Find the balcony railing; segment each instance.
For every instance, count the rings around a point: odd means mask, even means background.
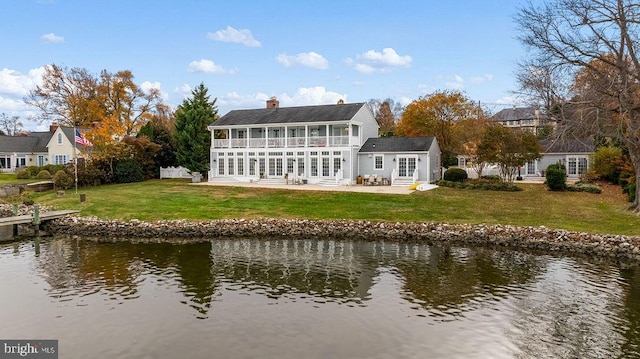
[[[263,138],[237,139],[214,139],[214,148],[277,148],[314,147],[332,147],[349,146],[349,136],[332,136],[326,137],[322,137],[300,137],[278,138],[271,138],[267,139]]]

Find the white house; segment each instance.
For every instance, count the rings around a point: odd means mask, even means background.
[[[65,164],[71,162],[74,158],[74,152],[73,147],[76,146],[75,154],[80,157],[85,149],[85,146],[75,145],[75,135],[72,127],[60,127],[54,124],[50,126],[49,131],[39,132],[32,132],[16,136],[0,136],[0,171],[5,172],[13,172],[25,166],[42,166],[50,164]]]
[[[364,174],[360,166],[365,164],[368,153],[359,153],[368,139],[377,138],[378,126],[371,109],[366,103],[345,104],[341,101],[337,104],[280,108],[277,98],[270,98],[265,109],[235,110],[223,116],[208,127],[212,134],[209,180],[244,181],[276,180],[305,181],[318,184],[354,184],[358,176]],[[400,168],[407,157],[401,157],[383,156],[384,166],[388,171],[384,173],[391,179],[391,169],[396,168],[396,174],[405,173],[413,167]],[[411,158],[419,159],[412,154]]]

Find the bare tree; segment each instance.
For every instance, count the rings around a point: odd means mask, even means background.
[[[18,133],[24,129],[23,123],[20,121],[20,117],[16,115],[10,116],[5,113],[0,113],[0,131],[4,132],[8,136],[14,136]]]
[[[368,101],[379,127],[379,136],[384,137],[393,136],[395,133],[396,125],[402,114],[403,110],[403,106],[390,98],[384,100],[372,99]]]
[[[554,0],[541,5],[527,4],[516,16],[516,21],[521,29],[520,41],[530,48],[533,62],[570,74],[576,83],[580,75],[592,79],[588,86],[574,86],[571,101],[566,102],[558,115],[560,132],[569,131],[580,136],[603,136],[619,141],[626,146],[635,169],[636,182],[640,175],[640,61],[637,47],[640,42],[640,4],[635,0]],[[640,214],[638,203],[640,186],[636,186],[636,199],[631,208]]]

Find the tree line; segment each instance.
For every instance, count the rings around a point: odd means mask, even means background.
[[[25,99],[26,103],[39,109],[40,115],[39,121],[51,121],[63,126],[81,129],[93,146],[84,149],[88,154],[78,167],[78,185],[93,185],[117,182],[132,182],[159,177],[159,167],[165,167],[182,165],[193,172],[206,172],[208,168],[210,136],[207,126],[217,119],[216,99],[211,99],[206,88],[201,82],[174,112],[162,100],[159,90],[153,89],[144,90],[135,83],[133,74],[129,71],[120,71],[113,73],[104,70],[96,77],[84,68],[66,68],[54,64],[46,67],[41,84],[31,91]],[[8,135],[14,135],[22,125],[17,116],[8,117],[3,113],[0,117],[0,127]],[[68,167],[69,172],[75,171]]]

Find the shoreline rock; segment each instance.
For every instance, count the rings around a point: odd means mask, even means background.
[[[350,239],[362,240],[421,241],[423,242],[462,245],[466,244],[488,246],[603,257],[640,262],[640,237],[592,234],[540,227],[519,227],[507,225],[476,225],[421,222],[387,222],[344,220],[275,219],[270,218],[256,219],[227,219],[206,221],[166,220],[151,222],[132,220],[127,222],[103,220],[95,217],[84,217],[71,216],[48,222],[43,229],[53,235],[81,236],[91,240],[113,242],[122,241],[145,242],[193,243],[220,238],[247,237],[263,237],[274,238],[281,237]]]

